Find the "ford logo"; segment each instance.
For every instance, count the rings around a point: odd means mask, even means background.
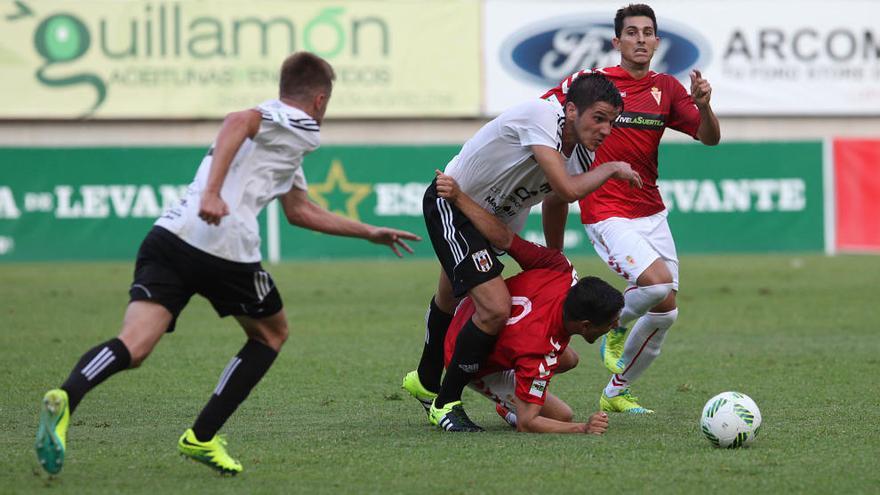
[[[613,23],[597,16],[578,16],[552,19],[535,24],[511,35],[501,46],[501,64],[516,76],[544,86],[555,86],[563,79],[576,71],[586,68],[600,68],[618,65],[620,60],[618,52],[612,47],[611,39],[615,36]],[[709,44],[696,32],[661,18],[659,33],[661,41],[651,62],[651,69],[656,72],[668,73],[679,79],[687,79],[691,68],[705,68],[710,59]]]

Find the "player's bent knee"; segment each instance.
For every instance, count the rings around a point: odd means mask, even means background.
[[[557,398],[556,400],[548,401],[542,409],[540,416],[562,422],[572,422],[574,415],[573,411],[569,405]]]
[[[289,330],[285,314],[282,311],[274,315],[260,319],[255,319],[248,317],[240,316],[236,317],[249,339],[255,340],[271,348],[276,351],[279,351],[289,336]]]
[[[563,422],[569,423],[573,422],[574,416],[573,417],[573,412],[569,409],[567,413],[563,415],[562,419],[559,420]]]
[[[566,404],[562,404],[557,414],[558,414],[557,420],[563,422],[567,422],[569,423],[573,421],[574,415],[571,407]]]
[[[640,287],[644,287],[654,285],[673,283],[673,277],[666,263],[662,258],[658,258],[646,269],[638,276],[637,283]]]
[[[287,326],[283,326],[285,327],[274,330],[272,334],[272,337],[276,344],[279,349],[288,340],[289,334],[289,330]]]
[[[261,333],[263,338],[263,343],[277,351],[279,351],[289,337],[289,327],[285,324],[283,325],[266,326]]]
[[[648,302],[648,307],[654,307],[664,302],[673,291],[673,285],[671,282],[665,283],[638,287],[638,289],[644,297],[645,301]]]
[[[666,313],[671,311],[677,308],[676,297],[677,290],[671,290],[663,300],[651,308],[650,311],[652,313]]]
[[[648,314],[650,314],[655,325],[665,328],[669,328],[674,324],[677,319],[678,313],[678,308],[672,308],[674,309],[664,312],[658,312],[652,311]]]

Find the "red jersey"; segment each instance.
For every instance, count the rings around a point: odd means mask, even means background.
[[[504,280],[512,297],[511,316],[500,333],[494,349],[476,377],[480,378],[495,372],[514,369],[516,378],[516,396],[524,401],[542,405],[545,401],[547,385],[558,366],[557,360],[569,343],[570,336],[563,327],[562,306],[570,288],[577,280],[577,274],[568,259],[560,251],[533,244],[515,236],[508,253],[520,264],[524,272]],[[465,298],[458,307],[447,332],[445,343],[445,364],[449,365],[460,330],[474,314],[474,304],[470,298]]]
[[[678,80],[667,74],[659,74],[652,71],[641,79],[636,80],[623,68],[617,66],[599,70],[619,89],[624,102],[624,110],[615,122],[611,133],[597,150],[595,160],[591,168],[610,161],[625,161],[640,175],[644,184],[642,189],[632,187],[625,181],[612,178],[597,190],[579,201],[582,223],[591,224],[613,217],[634,218],[646,217],[662,211],[664,207],[657,183],[658,173],[658,145],[667,126],[696,138],[701,119],[699,112],[692,99]],[[590,70],[584,70],[571,75],[560,84],[543,95],[544,99],[554,97],[563,105],[567,91],[573,80]]]

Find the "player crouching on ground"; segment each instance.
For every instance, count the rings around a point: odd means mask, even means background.
[[[458,207],[491,244],[508,252],[524,271],[505,280],[512,302],[510,315],[489,358],[469,386],[498,404],[497,411],[519,431],[550,433],[580,433],[603,434],[608,428],[607,413],[595,412],[586,423],[572,423],[572,410],[567,404],[546,390],[553,376],[576,366],[578,357],[568,346],[571,336],[580,335],[591,344],[617,325],[624,302],[622,294],[603,280],[592,276],[578,280],[576,271],[561,251],[544,247],[523,240],[498,219],[478,205],[459,189],[455,180],[437,171],[437,194]],[[473,315],[475,307],[471,298],[465,298],[457,309],[445,338],[445,363],[449,365],[459,333]]]
[[[540,203],[566,203],[586,196],[610,179],[616,178],[641,188],[641,179],[624,161],[591,168],[593,153],[612,131],[612,125],[622,109],[621,94],[601,73],[580,78],[569,89],[564,107],[557,101],[533,99],[512,107],[482,127],[447,165],[444,173],[454,177],[461,190],[515,232],[522,229],[532,207]],[[436,185],[432,183],[426,191],[423,201],[423,212],[431,243],[441,267],[437,288],[425,318],[424,348],[417,369],[404,375],[403,386],[418,393],[430,423],[452,432],[479,432],[482,428],[469,419],[461,399],[463,390],[479,371],[492,349],[510,314],[511,300],[501,274],[504,266],[492,246],[454,205],[437,196]],[[442,345],[456,305],[467,294],[476,307],[472,320],[461,329],[451,363],[444,374]],[[547,246],[561,249],[565,215],[542,215]]]

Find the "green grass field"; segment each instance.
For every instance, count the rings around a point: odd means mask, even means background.
[[[176,442],[210,394],[222,369],[245,340],[232,319],[218,320],[205,300],[195,300],[185,311],[174,334],[166,336],[142,368],[117,375],[88,395],[72,419],[67,462],[60,476],[50,479],[39,470],[32,448],[40,396],[47,389],[60,384],[84,350],[116,334],[127,297],[131,264],[29,264],[0,266],[0,391],[0,493],[446,493],[731,493],[877,493],[880,489],[880,330],[880,257],[777,256],[683,257],[680,319],[667,338],[662,356],[633,389],[645,405],[658,411],[653,417],[613,417],[606,436],[517,434],[503,425],[489,402],[468,391],[465,397],[472,418],[490,431],[479,435],[449,435],[428,426],[419,406],[399,389],[401,376],[416,365],[422,344],[424,309],[433,290],[438,268],[430,261],[289,263],[271,269],[288,309],[293,334],[271,371],[225,427],[232,453],[243,462],[246,472],[235,478],[223,478],[176,455]],[[763,434],[752,448],[735,451],[713,449],[698,430],[698,416],[707,398],[724,390],[738,390],[752,396],[763,411]],[[572,405],[579,420],[596,409],[598,396],[607,379],[594,347],[577,338],[571,344],[582,356],[580,367],[555,379],[550,389]],[[612,281],[612,274],[591,258],[574,260],[581,274],[594,273]]]

